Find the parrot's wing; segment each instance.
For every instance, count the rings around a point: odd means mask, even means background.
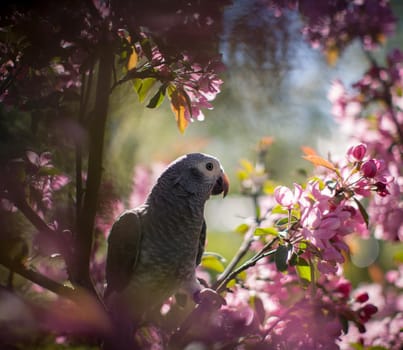
[[[141,228],[139,215],[134,211],[128,211],[121,215],[113,225],[108,238],[108,247],[106,265],[106,275],[107,287],[105,293],[105,298],[114,291],[118,292],[125,288],[129,282],[135,268],[139,256],[141,240]]]
[[[198,252],[196,260],[196,266],[198,266],[201,262],[204,251],[206,240],[206,223],[204,219],[200,235],[199,242]]]

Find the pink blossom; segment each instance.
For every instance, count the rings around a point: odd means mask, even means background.
[[[347,151],[347,155],[349,158],[353,158],[355,161],[359,161],[363,160],[364,156],[365,156],[367,151],[367,146],[364,144],[362,143],[358,144],[358,145],[350,147],[351,148]]]
[[[297,204],[303,192],[303,190],[301,186],[297,184],[294,184],[294,192],[293,192],[288,188],[284,186],[277,186],[274,192],[274,196],[277,202],[278,203],[284,207],[288,209],[290,209]]]
[[[277,202],[284,207],[290,209],[293,207],[294,203],[294,196],[291,190],[288,188],[284,186],[277,186],[275,190],[274,195]]]
[[[378,170],[377,165],[374,159],[369,159],[371,160],[367,160],[366,162],[362,164],[361,169],[360,169],[364,176],[368,178],[374,178],[377,173]]]

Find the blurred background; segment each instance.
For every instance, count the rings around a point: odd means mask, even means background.
[[[224,25],[220,43],[226,70],[222,75],[223,80],[222,91],[213,103],[215,109],[205,112],[206,119],[202,122],[197,121],[191,124],[183,135],[178,132],[174,118],[167,101],[158,109],[148,109],[139,103],[129,83],[121,85],[113,95],[106,155],[108,177],[112,179],[120,195],[125,198],[132,188],[134,166],[141,164],[147,167],[155,163],[168,163],[180,155],[190,152],[203,152],[213,154],[220,159],[231,179],[230,197],[224,200],[216,198],[209,201],[206,210],[209,234],[207,250],[215,251],[230,259],[243,238],[233,230],[247,217],[253,215],[253,202],[239,194],[240,187],[237,175],[240,159],[254,160],[256,143],[263,137],[269,136],[275,138],[266,159],[270,177],[275,183],[288,185],[305,179],[304,170],[308,172],[312,169],[301,157],[301,146],[311,146],[324,156],[344,154],[351,142],[331,117],[331,105],[326,96],[333,80],[340,79],[348,86],[359,79],[370,64],[358,43],[350,45],[335,62],[329,64],[323,54],[313,49],[303,39],[300,32],[301,25],[300,20],[294,12],[286,12],[277,18],[273,13],[259,11],[259,0],[239,0],[225,10]],[[374,238],[363,241],[354,241],[352,262],[346,268],[355,282],[368,278],[367,267],[376,261],[383,265],[391,265],[392,250],[402,249],[398,246],[381,246]],[[396,34],[381,48],[373,54],[381,63],[391,48],[402,48],[403,38],[403,2],[391,1],[395,14],[399,17]]]

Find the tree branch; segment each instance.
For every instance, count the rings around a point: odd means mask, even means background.
[[[96,89],[95,105],[93,115],[92,124],[89,131],[89,152],[87,178],[83,207],[78,220],[78,232],[75,238],[75,271],[72,282],[86,288],[90,291],[96,293],[90,277],[89,269],[91,252],[93,240],[93,232],[102,175],[102,166],[105,128],[108,111],[109,97],[112,75],[112,70],[114,59],[114,53],[110,46],[109,32],[105,23],[103,38],[100,49],[97,84]]]
[[[255,230],[259,227],[262,221],[262,218],[260,214],[260,207],[258,202],[259,194],[260,193],[256,193],[251,196],[253,203],[255,214],[254,223],[249,229],[247,233],[245,234],[244,239],[237,253],[226,267],[222,274],[220,274],[217,280],[212,287],[215,290],[226,280],[233,270],[247,253],[249,251],[250,247],[254,240],[254,234]]]
[[[255,265],[260,260],[275,253],[276,249],[269,250],[274,244],[279,239],[276,237],[265,245],[261,250],[250,259],[227,275],[216,287],[215,290],[219,293],[223,292],[226,288],[227,283],[231,280],[235,278],[238,274],[247,269]]]
[[[25,266],[20,263],[15,263],[4,257],[0,256],[0,263],[11,271],[16,273],[20,275],[30,281],[54,293],[67,298],[72,299],[76,296],[76,291],[73,289],[65,286],[61,284],[30,268],[26,268]]]
[[[66,244],[64,238],[67,238],[61,235],[61,232],[56,231],[49,227],[47,223],[37,214],[27,202],[26,200],[17,194],[14,198],[12,195],[10,199],[17,208],[29,221],[39,232],[46,234],[46,238],[58,249],[58,253],[62,254],[67,264],[71,255],[70,246]]]
[[[244,236],[244,239],[239,249],[236,254],[230,262],[226,267],[224,271],[218,276],[217,280],[212,287],[212,289],[216,290],[231,273],[248,251],[253,241],[253,237],[254,233],[256,227],[253,225]]]

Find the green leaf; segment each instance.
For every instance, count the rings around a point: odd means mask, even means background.
[[[226,287],[230,289],[236,285],[238,281],[245,281],[247,276],[247,274],[246,270],[241,272],[236,276],[236,278],[231,279],[226,285]]]
[[[296,270],[297,274],[301,280],[304,280],[310,282],[312,281],[311,267],[308,262],[304,259],[300,257],[297,260],[296,266]]]
[[[281,227],[287,225],[288,223],[289,222],[287,217],[280,219],[275,222],[275,225],[279,227]]]
[[[291,256],[291,258],[289,260],[289,265],[292,266],[296,266],[298,262],[298,255],[295,253],[294,252]]]
[[[150,108],[157,108],[161,105],[163,101],[165,96],[166,86],[164,85],[162,85],[157,92],[150,100],[147,106],[145,107]]]
[[[299,255],[303,254],[308,247],[308,245],[306,241],[300,241],[298,245],[299,249],[298,254]]]
[[[275,261],[276,267],[279,271],[283,271],[287,270],[288,265],[287,263],[288,257],[289,247],[288,247],[284,245],[279,245],[274,255],[274,259]]]
[[[139,90],[140,90],[143,83],[143,79],[136,78],[138,79],[132,79],[132,81],[134,89],[136,91],[137,95]]]
[[[222,273],[223,272],[225,268],[224,264],[225,260],[221,255],[214,253],[204,253],[202,259],[201,265],[205,268],[214,271],[218,273]]]
[[[287,214],[288,212],[287,210],[283,208],[280,204],[278,204],[274,206],[271,212],[273,213],[271,214]]]
[[[278,236],[278,231],[276,228],[272,227],[267,227],[269,228],[257,228],[254,233],[254,235],[259,236],[265,236],[267,235]]]
[[[250,226],[247,224],[243,223],[239,225],[235,230],[235,231],[239,233],[244,234],[249,230]]]
[[[366,224],[366,225],[368,229],[369,223],[369,216],[366,210],[360,201],[353,197],[354,200],[357,205],[362,216]]]
[[[226,285],[226,288],[230,289],[231,288],[235,286],[237,282],[238,281],[234,278],[235,279],[232,279],[229,281],[228,282]]]
[[[222,262],[222,263],[226,263],[226,261],[227,261],[225,257],[220,254],[219,253],[206,251],[206,252],[203,253],[203,257],[212,257],[216,258]]]
[[[48,175],[50,176],[62,174],[62,172],[58,169],[54,167],[50,167],[44,166],[46,167],[41,167],[38,172],[39,175]]]
[[[142,79],[142,83],[136,91],[137,91],[140,103],[143,103],[147,96],[150,91],[155,84],[156,83],[156,79],[154,78],[144,78],[146,79]]]

